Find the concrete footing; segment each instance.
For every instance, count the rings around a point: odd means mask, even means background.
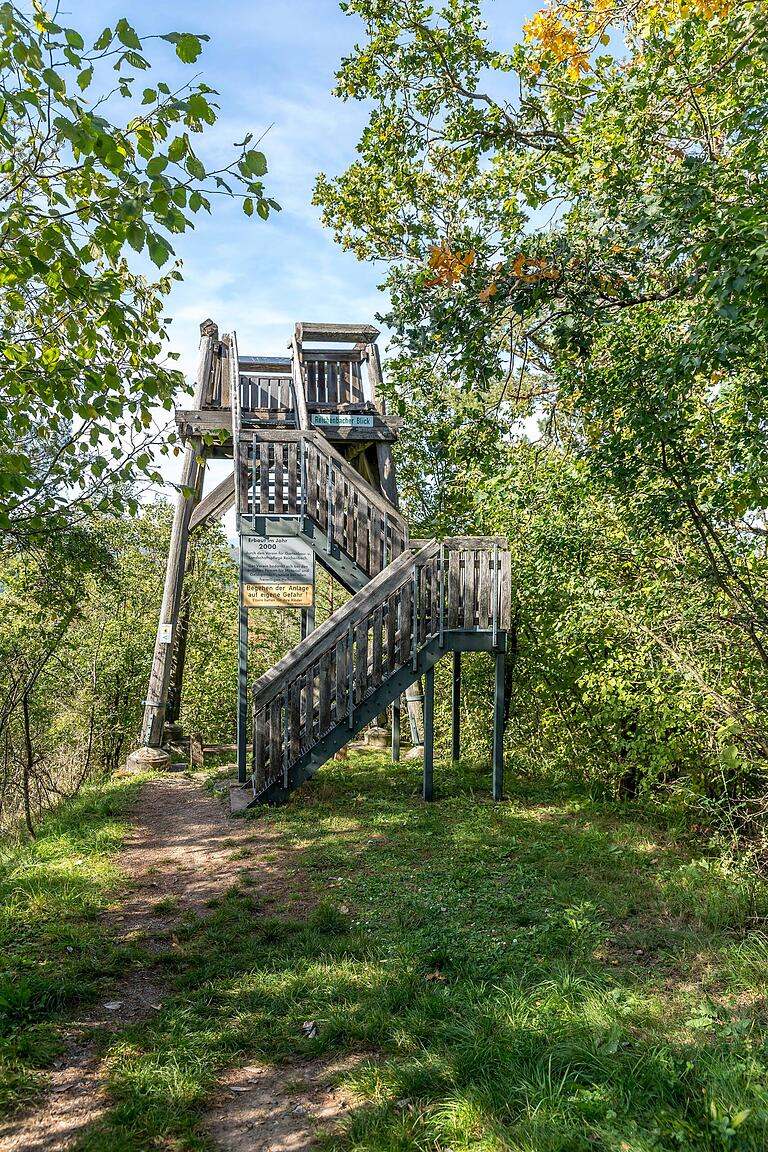
[[[387,749],[390,745],[390,733],[386,728],[378,726],[372,726],[365,731],[365,743],[368,748],[381,749]]]
[[[126,771],[130,773],[141,773],[151,771],[168,771],[171,767],[171,757],[169,753],[161,748],[141,747],[129,755],[126,762]]]

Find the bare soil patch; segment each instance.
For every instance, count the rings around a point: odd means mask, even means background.
[[[221,1100],[206,1122],[205,1128],[214,1146],[227,1152],[304,1152],[315,1147],[320,1134],[330,1132],[358,1101],[338,1084],[339,1078],[356,1066],[365,1057],[358,1055],[341,1059],[317,1058],[297,1064],[282,1065],[278,1068],[252,1065],[233,1072],[220,1082]]]
[[[173,944],[173,928],[177,915],[186,911],[206,916],[209,901],[223,894],[239,878],[250,877],[255,895],[278,907],[290,892],[286,850],[269,828],[268,818],[255,824],[234,818],[193,780],[175,776],[146,782],[130,815],[131,829],[118,863],[129,881],[116,906],[105,914],[104,922],[115,940],[126,942],[140,938],[147,951],[163,951]],[[65,1152],[108,1108],[99,1053],[108,1037],[123,1027],[146,1018],[161,1007],[166,990],[161,981],[144,967],[137,967],[115,982],[96,1004],[84,1006],[77,1018],[68,1022],[64,1035],[65,1051],[48,1078],[51,1091],[34,1111],[23,1113],[0,1125],[0,1152]]]

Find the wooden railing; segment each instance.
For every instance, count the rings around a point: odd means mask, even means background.
[[[362,379],[362,354],[358,351],[328,351],[318,352],[304,350],[304,380],[307,406],[326,405],[336,408],[342,405],[360,405],[365,403]]]
[[[338,724],[355,731],[355,710],[396,672],[409,665],[417,675],[419,649],[451,629],[491,631],[494,635],[509,628],[510,557],[504,540],[493,538],[453,538],[442,542],[432,541],[415,544],[253,685],[253,775],[256,794],[278,781],[287,787],[289,770]]]
[[[241,375],[239,379],[241,408],[244,413],[259,411],[278,412],[293,412],[294,408],[292,379],[289,373],[279,375]]]
[[[250,478],[241,489],[241,512],[251,516],[293,515],[310,517],[326,536],[328,550],[336,547],[370,577],[375,576],[405,550],[408,536],[405,520],[389,501],[372,487],[330,444],[320,432],[272,431],[260,429],[251,442],[241,441],[241,474]]]

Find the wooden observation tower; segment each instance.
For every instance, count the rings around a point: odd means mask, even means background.
[[[423,679],[424,797],[432,797],[434,666],[445,653],[453,653],[453,757],[459,758],[459,692],[462,651],[487,651],[495,657],[493,792],[501,798],[504,664],[509,613],[509,555],[503,538],[456,538],[412,541],[400,511],[391,448],[398,435],[400,419],[386,414],[381,395],[381,370],[376,329],[366,325],[297,323],[287,356],[241,356],[234,332],[220,337],[216,324],[203,323],[193,408],[175,414],[186,448],[172,532],[162,606],[137,762],[160,762],[178,723],[190,604],[182,595],[190,535],[235,506],[240,548],[238,774],[247,804],[280,802],[364,727],[391,705],[393,760],[399,757],[401,697]],[[301,610],[302,641],[248,689],[248,612],[251,607]],[[314,571],[318,562],[352,594],[349,602],[314,629]],[[202,495],[207,459],[232,459],[233,471],[209,493]]]

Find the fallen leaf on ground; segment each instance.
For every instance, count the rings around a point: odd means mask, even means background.
[[[103,1007],[108,1010],[113,1011],[117,1010],[122,1007],[123,1003],[122,1001],[109,1001],[111,1002],[104,1003]]]

